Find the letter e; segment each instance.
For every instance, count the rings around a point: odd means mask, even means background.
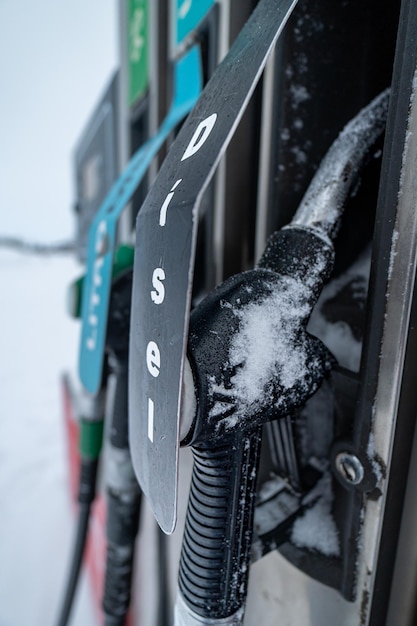
[[[158,347],[156,343],[152,341],[150,341],[147,346],[146,353],[146,361],[148,370],[151,375],[155,378],[159,376],[160,370],[160,352]]]

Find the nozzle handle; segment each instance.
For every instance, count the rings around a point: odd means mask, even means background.
[[[261,444],[261,429],[257,428],[252,432],[236,437],[220,446],[201,445],[193,448],[194,466],[179,571],[179,590],[189,610],[188,615],[196,614],[195,624],[205,623],[203,619],[218,620],[226,619],[225,624],[238,624],[243,616],[243,607],[246,597],[251,547],[257,471]],[[182,623],[193,623],[189,620]]]

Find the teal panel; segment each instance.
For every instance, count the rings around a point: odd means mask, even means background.
[[[196,27],[208,12],[211,7],[215,4],[215,0],[174,0],[176,13],[176,35],[175,39],[176,43],[182,42]]]

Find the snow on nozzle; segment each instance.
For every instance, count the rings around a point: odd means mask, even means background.
[[[333,266],[333,247],[310,230],[299,228],[289,228],[275,233],[270,239],[257,268],[230,278],[208,295],[191,314],[188,353],[193,375],[197,398],[197,412],[192,429],[184,441],[186,445],[204,444],[227,438],[237,430],[243,431],[256,428],[268,421],[292,414],[315,392],[332,363],[332,359],[322,343],[305,330],[312,309]]]

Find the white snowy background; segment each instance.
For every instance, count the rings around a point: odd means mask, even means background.
[[[82,269],[71,256],[42,258],[2,249],[0,253],[0,586],[0,626],[54,626],[67,571],[75,520],[69,496],[64,427],[59,385],[60,375],[65,369],[75,373],[80,326],[66,315],[65,301],[68,284]],[[72,0],[66,3],[49,0],[0,0],[0,234],[45,243],[69,239],[73,236],[74,220],[71,208],[74,200],[72,161],[73,149],[94,107],[118,62],[117,0]],[[94,625],[95,620],[89,597],[88,584],[84,579],[71,622],[72,626]]]

